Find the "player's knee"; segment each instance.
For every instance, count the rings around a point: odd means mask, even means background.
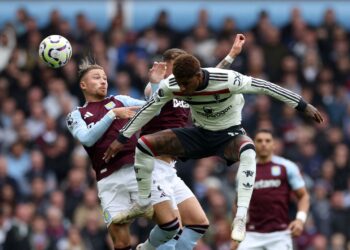
[[[169,222],[159,225],[158,225],[160,229],[162,229],[164,233],[166,240],[170,240],[171,239],[179,232],[180,228],[180,224],[178,218],[175,218],[175,219]]]
[[[145,154],[149,156],[153,157],[157,156],[154,151],[152,147],[152,145],[150,141],[147,137],[148,136],[143,136],[139,138],[137,142],[137,149],[136,153],[139,154]]]
[[[201,218],[197,224],[200,225],[206,226],[209,227],[209,221],[207,217],[205,216]]]
[[[249,142],[250,143],[247,143],[243,146],[241,147],[239,152],[240,156],[240,161],[250,165],[251,164],[256,164],[256,159],[255,161],[256,155],[255,148],[254,144]]]

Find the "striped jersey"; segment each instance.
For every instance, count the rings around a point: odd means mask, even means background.
[[[129,138],[139,129],[160,112],[161,108],[169,101],[173,99],[183,100],[189,104],[194,125],[212,131],[216,131],[226,129],[232,126],[240,125],[242,117],[241,113],[245,102],[242,94],[267,94],[285,103],[294,108],[301,108],[305,103],[299,95],[270,82],[241,74],[235,71],[215,68],[202,68],[204,78],[201,87],[190,96],[185,95],[181,92],[173,74],[160,83],[158,90],[147,103],[124,127],[121,131],[122,136]]]

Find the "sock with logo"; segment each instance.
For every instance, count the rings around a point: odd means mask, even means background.
[[[176,249],[175,247],[182,233],[182,229],[180,229],[174,237],[170,240],[161,245],[156,249],[158,250],[172,250]]]
[[[144,244],[145,248],[143,249],[148,249],[153,250],[152,247],[155,249],[159,247],[161,245],[169,241],[178,234],[181,229],[180,230],[180,225],[177,217],[175,219],[167,223],[161,225],[157,225],[151,230],[149,238]],[[175,249],[175,247],[170,245],[168,248],[162,248],[165,249]]]
[[[192,250],[195,246],[197,242],[205,233],[209,226],[210,225],[186,225],[183,229],[182,233],[179,238],[176,244],[175,249],[178,250]]]
[[[237,194],[238,198],[237,201],[237,205],[239,209],[239,217],[246,217],[247,211],[251,198],[254,186],[255,181],[256,169],[256,161],[255,159],[256,155],[253,144],[249,144],[241,149],[240,158],[240,162],[237,174]]]
[[[139,203],[141,206],[148,205],[150,201],[151,191],[152,177],[152,173],[154,166],[154,156],[149,144],[145,138],[141,137],[138,141],[137,146],[135,153],[135,160],[134,167],[137,181],[139,197]]]

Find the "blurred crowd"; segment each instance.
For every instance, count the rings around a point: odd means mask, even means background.
[[[110,95],[123,94],[143,99],[143,90],[148,80],[148,70],[153,61],[161,60],[162,52],[173,47],[181,48],[197,56],[204,66],[215,66],[228,53],[236,33],[243,32],[247,38],[243,51],[234,62],[231,68],[248,75],[269,80],[298,93],[321,110],[326,121],[319,125],[307,120],[296,111],[266,96],[246,96],[246,104],[243,113],[243,124],[251,137],[258,128],[271,128],[276,134],[276,153],[295,161],[300,167],[312,197],[312,205],[303,235],[294,241],[297,250],[339,250],[350,249],[350,158],[349,154],[350,132],[350,69],[349,32],[337,24],[335,12],[329,8],[324,14],[322,24],[316,27],[305,22],[299,9],[291,9],[289,23],[283,27],[277,28],[270,21],[269,14],[262,10],[254,27],[242,31],[237,28],[233,18],[227,16],[220,29],[213,29],[210,24],[211,17],[206,10],[201,10],[194,26],[190,30],[178,32],[169,25],[169,17],[166,11],[160,12],[153,25],[141,31],[130,30],[125,27],[122,5],[118,9],[107,30],[99,30],[82,12],[77,15],[73,24],[65,20],[57,10],[53,10],[45,27],[39,27],[36,20],[24,9],[18,9],[12,20],[1,27],[0,34],[0,249],[60,250],[87,249],[103,250],[111,248],[100,209],[93,172],[83,148],[68,133],[65,123],[65,116],[77,106],[85,104],[77,80],[77,67],[82,57],[89,55],[107,70]],[[191,188],[202,204],[211,222],[210,230],[198,245],[197,250],[229,250],[232,215],[231,204],[235,197],[234,191],[236,166],[226,166],[223,161],[214,157],[179,164],[178,173]],[[73,46],[73,58],[64,68],[53,70],[39,61],[38,48],[41,40],[51,34],[59,34],[66,37]],[[152,225],[146,219],[137,219],[132,227],[133,245],[145,239]],[[296,209],[291,196],[291,217],[295,216]]]

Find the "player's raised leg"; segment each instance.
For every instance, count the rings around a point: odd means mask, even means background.
[[[241,242],[245,236],[246,218],[249,206],[250,201],[252,196],[254,186],[256,171],[256,159],[255,147],[252,139],[245,135],[239,135],[234,137],[232,141],[226,146],[224,154],[226,158],[230,160],[235,161],[239,160],[239,166],[237,174],[237,211],[236,216],[233,222],[233,228],[231,236],[233,240]]]
[[[143,136],[138,139],[137,147],[135,153],[135,171],[138,185],[139,195],[139,200],[138,202],[141,207],[147,207],[150,203],[151,191],[150,193],[152,180],[151,180],[154,163],[154,157],[160,155],[180,156],[184,155],[184,150],[182,146],[175,133],[171,130],[165,130],[152,134]]]

